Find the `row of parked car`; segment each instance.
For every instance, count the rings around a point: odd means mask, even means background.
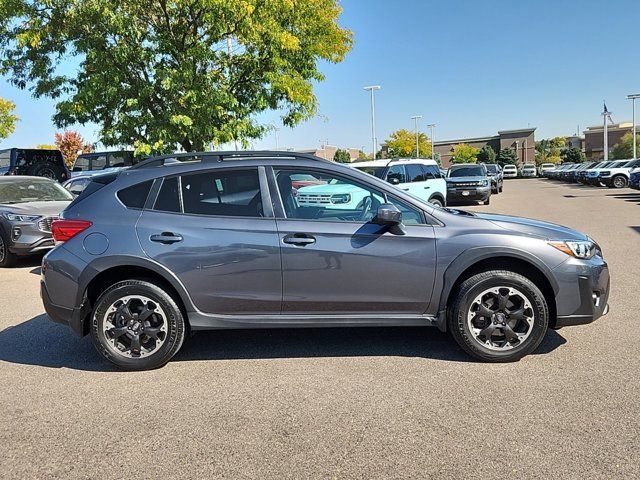
[[[573,163],[566,163],[544,171],[544,176],[551,179],[574,183],[580,183],[595,186],[599,186],[619,189],[628,187],[640,189],[640,159],[625,159],[625,160]]]

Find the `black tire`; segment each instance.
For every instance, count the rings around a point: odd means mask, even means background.
[[[475,359],[487,362],[509,362],[518,360],[535,350],[542,341],[547,331],[549,322],[549,309],[543,294],[537,286],[527,278],[514,272],[503,270],[493,270],[477,274],[464,281],[460,286],[458,293],[448,307],[447,317],[448,327],[453,337],[463,350]],[[519,344],[507,350],[492,350],[483,345],[475,338],[468,325],[467,318],[474,298],[484,291],[494,287],[507,287],[514,288],[524,295],[530,304],[534,319],[529,336]]]
[[[488,197],[483,203],[483,205],[489,205],[490,203],[490,197]]]
[[[9,243],[4,233],[0,227],[0,268],[9,268],[13,267],[16,263],[18,256],[15,254],[9,251],[8,247]]]
[[[163,289],[146,281],[138,280],[125,280],[110,286],[98,299],[92,313],[91,336],[94,346],[103,357],[120,368],[126,370],[146,370],[158,368],[166,364],[178,351],[182,346],[185,336],[185,319],[175,299]],[[166,315],[167,325],[164,341],[156,350],[144,357],[140,356],[132,358],[117,353],[106,337],[103,327],[108,310],[112,304],[122,298],[129,296],[142,296],[150,299],[162,308]]]
[[[503,186],[502,184],[499,188],[498,192],[501,193],[503,192]]]
[[[444,206],[442,201],[438,198],[431,198],[428,202],[439,207],[443,207]]]
[[[38,163],[30,167],[27,171],[27,175],[43,177],[49,178],[58,182],[61,182],[65,180],[64,172],[63,168],[59,166],[49,162],[41,162],[43,163]]]
[[[628,179],[623,175],[617,175],[612,178],[610,185],[611,188],[617,188],[615,189],[626,188],[628,185]]]

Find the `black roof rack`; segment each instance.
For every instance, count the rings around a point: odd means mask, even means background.
[[[225,161],[246,159],[263,158],[297,158],[325,162],[329,161],[311,154],[285,151],[210,151],[208,152],[188,152],[168,154],[160,156],[150,157],[129,168],[136,169],[160,166],[177,163],[190,162],[212,163]]]

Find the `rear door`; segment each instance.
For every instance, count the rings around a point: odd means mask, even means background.
[[[431,194],[431,187],[427,181],[427,177],[423,164],[413,163],[406,163],[405,168],[407,175],[407,183],[401,186],[403,190],[407,191],[411,194],[424,201],[428,201]]]
[[[220,168],[164,178],[152,208],[144,210],[137,225],[137,232],[142,247],[147,255],[173,272],[185,286],[197,308],[205,313],[218,314],[279,314],[281,309],[282,285],[280,247],[263,167],[244,168]]]

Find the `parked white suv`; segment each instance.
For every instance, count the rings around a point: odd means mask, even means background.
[[[358,162],[350,165],[353,167],[382,179],[413,195],[422,200],[440,206],[446,206],[446,198],[447,186],[436,162],[429,159],[399,159],[389,160],[385,159],[362,162]]]
[[[519,175],[518,174],[516,166],[511,164],[508,164],[503,166],[503,178],[515,178]]]
[[[545,176],[545,172],[552,170],[556,168],[556,164],[552,163],[542,163],[539,168],[538,172],[540,176]]]
[[[537,170],[535,165],[533,164],[526,164],[522,167],[521,172],[521,176],[524,177],[536,177],[537,175]]]
[[[610,188],[624,188],[628,186],[631,172],[635,167],[640,167],[640,160],[636,159],[637,160],[630,160],[626,163],[619,165],[618,164],[608,167],[602,168],[599,172],[598,179],[600,183]]]

